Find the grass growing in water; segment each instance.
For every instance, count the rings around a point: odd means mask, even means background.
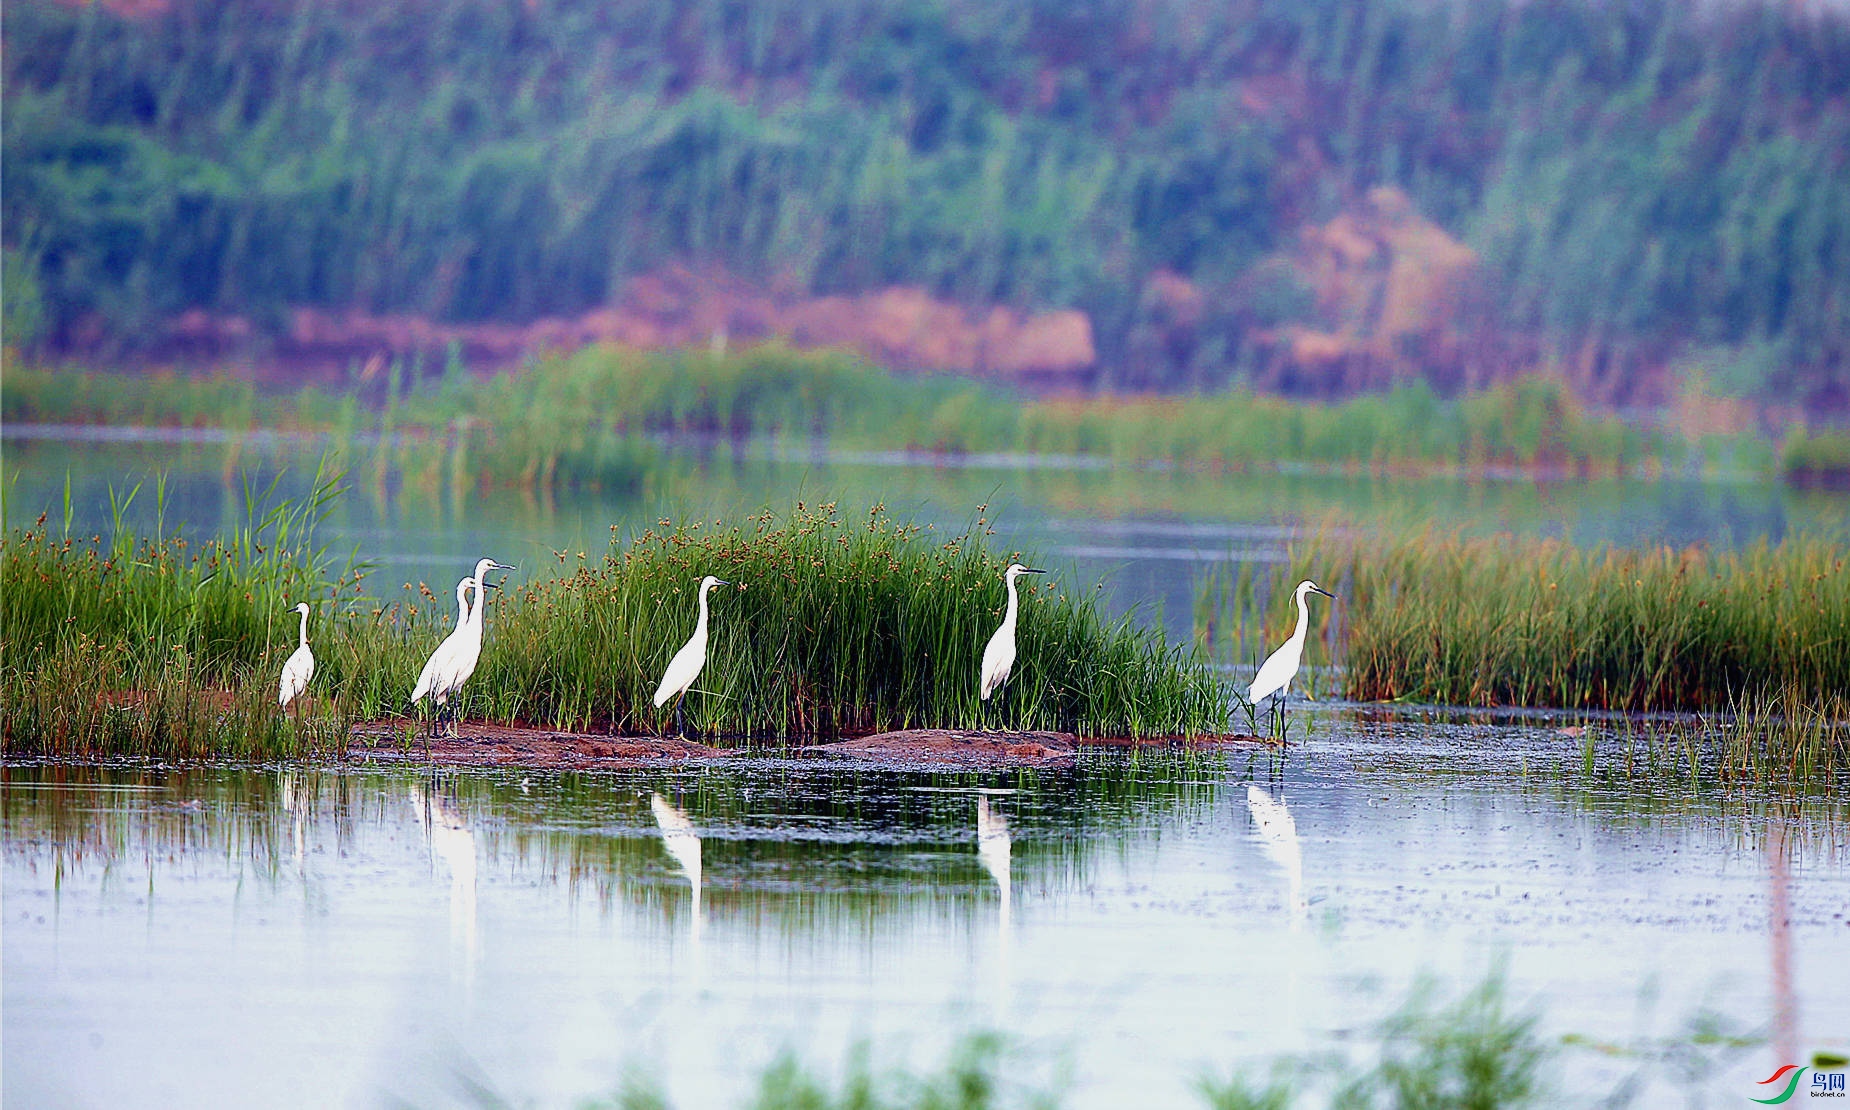
[[[986,520],[949,539],[893,520],[879,508],[852,522],[828,505],[779,518],[767,512],[740,525],[662,524],[625,546],[617,535],[602,560],[562,561],[556,574],[490,597],[486,648],[465,696],[472,711],[497,721],[652,733],[671,720],[648,701],[667,661],[692,631],[698,578],[714,572],[739,584],[713,596],[708,666],[687,699],[688,720],[706,734],[804,741],[903,726],[1051,728],[1091,735],[1201,734],[1228,730],[1222,692],[1205,664],[1131,621],[1106,622],[1091,597],[1033,585],[1024,589],[1016,669],[998,704],[979,705],[975,677],[981,648],[1002,617],[1004,554],[988,548]],[[0,609],[0,698],[8,752],[71,755],[290,755],[310,747],[341,748],[349,719],[402,713],[422,662],[453,622],[449,591],[428,588],[392,605],[361,598],[357,572],[336,569],[312,534],[339,491],[325,474],[308,500],[264,509],[253,495],[246,525],[227,539],[192,545],[180,535],[137,536],[118,522],[111,539],[54,538],[44,519],[4,540],[5,609]],[[318,665],[303,730],[288,727],[274,708],[275,673],[294,642],[289,605],[304,598],[317,605],[309,630]]]
[[[554,727],[652,731],[668,721],[648,701],[667,661],[693,630],[697,580],[710,572],[735,583],[712,594],[708,664],[685,704],[690,726],[724,735],[799,740],[911,727],[1050,728],[1090,735],[1165,735],[1226,732],[1222,692],[1204,664],[1127,619],[1108,624],[1089,595],[1067,593],[1056,584],[1023,587],[1016,669],[997,706],[978,703],[975,674],[983,645],[1002,618],[1004,554],[987,546],[988,523],[980,518],[962,535],[945,537],[894,520],[877,506],[862,519],[846,520],[832,503],[779,517],[767,512],[738,525],[663,522],[624,547],[616,536],[602,559],[561,557],[561,572],[489,602],[490,645],[472,684],[472,705],[493,719],[538,722]],[[415,675],[420,645],[409,652],[393,645],[356,660],[354,675]],[[361,704],[388,710],[390,689],[368,688]]]
[[[262,757],[345,747],[338,703],[326,704],[299,730],[276,707],[275,670],[294,644],[289,604],[359,586],[357,570],[337,567],[313,534],[341,490],[335,474],[319,472],[311,494],[299,501],[272,500],[270,490],[246,489],[244,522],[228,536],[195,544],[157,524],[154,535],[140,536],[121,519],[141,487],[114,502],[111,535],[72,536],[68,492],[61,529],[41,514],[31,526],[0,538],[0,701],[7,754],[42,753],[82,756],[148,755],[179,758],[219,755]]]
[[[1727,710],[1744,698],[1797,697],[1816,707],[1850,687],[1850,581],[1841,544],[1803,536],[1722,553],[1703,548],[1630,550],[1501,537],[1479,539],[1427,531],[1380,537],[1325,530],[1295,545],[1275,574],[1236,574],[1203,590],[1197,613],[1204,635],[1211,620],[1217,637],[1234,634],[1263,583],[1275,599],[1300,577],[1312,577],[1341,594],[1341,601],[1313,621],[1340,621],[1339,651],[1348,696],[1364,700],[1414,700],[1466,706],[1516,705],[1621,710]],[[1296,615],[1267,605],[1268,638]]]
[[[1084,455],[1127,465],[1162,463],[1206,469],[1311,466],[1398,473],[1475,473],[1504,468],[1603,476],[1678,468],[1705,456],[1702,444],[1587,411],[1560,380],[1530,376],[1458,398],[1442,398],[1422,384],[1328,405],[1260,395],[1241,389],[1192,396],[1023,399],[1000,387],[968,379],[894,374],[841,351],[802,351],[768,342],[724,354],[701,351],[646,351],[597,344],[480,381],[467,374],[454,354],[441,375],[425,375],[414,360],[358,374],[342,394],[311,388],[294,395],[263,395],[235,381],[161,376],[113,379],[109,389],[73,369],[8,368],[5,419],[198,425],[225,411],[226,427],[275,426],[328,433],[356,467],[364,455],[355,438],[385,436],[397,464],[427,483],[513,484],[541,490],[580,485],[607,488],[637,482],[648,452],[640,434],[672,432],[733,436],[829,437],[836,446],[877,450],[1032,452]],[[1738,451],[1729,442],[1716,449],[1772,472],[1771,451]]]

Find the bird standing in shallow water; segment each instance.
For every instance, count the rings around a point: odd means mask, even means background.
[[[279,688],[279,706],[287,706],[305,690],[314,672],[315,662],[307,640],[306,629],[310,608],[306,601],[293,607],[300,615],[300,645],[286,660],[281,673]]]
[[[1284,702],[1288,696],[1289,686],[1298,671],[1308,627],[1307,595],[1313,592],[1332,599],[1336,596],[1306,579],[1296,587],[1295,598],[1299,615],[1296,627],[1289,639],[1265,660],[1250,688],[1249,701],[1255,708],[1262,699],[1274,695],[1273,708],[1277,710],[1280,733],[1284,726]]]
[[[980,700],[986,702],[1001,688],[1008,678],[1016,658],[1015,636],[1018,613],[1018,599],[1016,581],[1022,574],[1044,574],[1045,570],[1031,569],[1019,563],[1013,563],[1006,570],[1004,575],[1007,594],[1007,606],[1003,622],[992,636],[984,650],[979,675]]]
[[[685,736],[683,704],[686,693],[700,673],[706,661],[708,636],[708,593],[715,586],[732,584],[709,574],[701,580],[698,591],[698,616],[693,635],[672,658],[653,697],[653,704],[658,710],[671,698],[675,698],[676,731]]]

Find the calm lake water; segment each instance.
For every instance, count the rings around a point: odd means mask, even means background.
[[[1455,995],[1502,963],[1515,999],[1538,1010],[1547,1038],[1575,1037],[1552,1071],[1565,1104],[1582,1105],[1641,1072],[1644,1104],[1742,1105],[1776,1064],[1850,1047],[1850,820],[1842,789],[1803,797],[1689,786],[1673,766],[1627,775],[1619,723],[1594,721],[1592,771],[1574,721],[1532,715],[1499,722],[1336,705],[1303,714],[1310,738],[1284,755],[1084,756],[1074,771],[946,776],[771,763],[627,774],[429,771],[364,767],[4,767],[2,1098],[7,1106],[484,1104],[565,1105],[612,1092],[632,1067],[656,1076],[681,1108],[736,1105],[780,1049],[832,1071],[857,1040],[883,1061],[932,1066],[959,1032],[998,1028],[1015,1038],[1025,1079],[1067,1071],[1070,1106],[1195,1105],[1194,1079],[1294,1053],[1369,1053],[1374,1027],[1424,974]],[[1759,485],[1389,482],[1318,476],[1210,476],[1024,467],[917,467],[869,459],[773,460],[718,452],[680,457],[626,495],[538,502],[507,494],[458,502],[399,486],[357,490],[338,507],[325,538],[380,565],[383,595],[407,581],[451,582],[484,553],[532,572],[666,515],[736,516],[803,498],[860,510],[881,499],[899,515],[960,531],[986,502],[1000,538],[1108,591],[1113,603],[1185,629],[1195,584],[1228,557],[1275,559],[1295,528],[1335,511],[1362,522],[1414,521],[1622,543],[1745,542],[1798,530],[1843,530],[1845,500]],[[4,445],[9,524],[57,507],[68,470],[78,531],[107,524],[107,486],[167,472],[166,520],[208,535],[242,511],[223,446],[8,441]],[[245,448],[231,461],[299,489],[314,458]],[[1769,1043],[1733,1052],[1691,1042],[1702,1014]],[[144,487],[130,515],[151,523],[155,499]]]

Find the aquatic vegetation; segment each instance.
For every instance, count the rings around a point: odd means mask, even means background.
[[[1337,403],[1297,401],[1236,388],[1207,395],[1029,399],[994,384],[950,377],[895,374],[843,350],[799,351],[773,341],[723,353],[592,345],[477,381],[453,354],[441,375],[425,374],[415,359],[355,373],[344,393],[254,394],[248,385],[215,378],[112,378],[110,389],[96,389],[96,375],[28,368],[8,372],[7,419],[172,425],[212,423],[213,404],[225,405],[226,428],[273,427],[324,434],[349,466],[397,464],[415,484],[435,489],[507,484],[530,489],[634,487],[654,456],[650,434],[793,439],[823,438],[844,449],[1021,452],[1091,457],[1126,466],[1158,464],[1214,470],[1315,466],[1382,474],[1482,473],[1506,469],[1596,477],[1681,470],[1706,459],[1746,460],[1733,441],[1696,442],[1587,411],[1560,380],[1531,376],[1449,399],[1420,384]],[[102,408],[84,399],[93,392],[114,398]]]
[[[482,710],[494,719],[535,721],[558,727],[653,730],[664,723],[649,705],[658,677],[693,625],[699,579],[710,572],[736,584],[711,595],[714,618],[703,679],[686,701],[687,719],[702,732],[781,739],[825,738],[891,728],[976,726],[981,719],[977,685],[979,652],[1002,615],[1005,554],[989,547],[984,517],[958,536],[945,536],[897,521],[877,505],[862,519],[846,520],[835,505],[798,506],[786,518],[765,512],[741,524],[664,521],[624,546],[616,536],[601,560],[560,552],[561,572],[490,603],[491,649],[478,676]],[[1092,595],[1050,584],[1025,590],[1018,667],[993,723],[1103,735],[1184,735],[1227,731],[1223,692],[1204,664],[1128,618],[1108,624]]]
[[[1724,552],[1700,547],[1633,550],[1501,537],[1475,538],[1426,530],[1377,535],[1325,528],[1293,546],[1287,563],[1276,568],[1237,569],[1204,586],[1197,605],[1197,626],[1219,643],[1235,642],[1253,620],[1255,606],[1290,582],[1313,571],[1343,598],[1326,619],[1327,642],[1309,645],[1323,660],[1342,664],[1344,692],[1357,700],[1407,700],[1466,706],[1518,705],[1623,710],[1720,710],[1777,692],[1821,707],[1850,686],[1850,555],[1840,543],[1805,535]],[[1266,605],[1264,620],[1283,622],[1282,606]]]
[[[1794,431],[1784,443],[1779,463],[1781,472],[1788,482],[1802,486],[1850,487],[1850,431],[1808,431],[1802,428]]]
[[[625,545],[613,525],[611,549],[598,561],[561,552],[558,571],[488,600],[487,645],[466,701],[475,713],[497,721],[654,732],[666,723],[647,696],[693,620],[695,586],[702,574],[717,570],[739,586],[719,591],[705,679],[688,697],[687,716],[704,733],[783,740],[823,738],[896,727],[970,727],[978,723],[977,652],[1001,615],[1003,555],[989,548],[985,518],[952,538],[896,521],[877,506],[864,520],[845,521],[834,505],[799,507],[786,519],[767,512],[740,525],[665,522]],[[246,524],[227,539],[194,544],[177,533],[141,537],[119,523],[108,539],[55,538],[45,519],[4,539],[6,608],[0,612],[0,690],[8,713],[7,749],[75,754],[283,754],[342,735],[334,720],[401,714],[422,660],[449,622],[446,604],[425,585],[391,605],[362,597],[361,567],[336,568],[312,533],[339,490],[325,474],[308,500],[264,508],[253,494]],[[1066,593],[1057,585],[1027,591],[1021,630],[1021,662],[1001,707],[983,721],[1096,735],[1185,735],[1228,731],[1225,696],[1206,665],[1128,618],[1107,623],[1091,593]],[[313,726],[283,742],[268,711],[200,716],[200,706],[237,699],[254,683],[274,702],[275,674],[295,645],[292,606],[306,597],[317,609],[317,672],[304,713]],[[174,723],[73,731],[108,706],[180,705],[195,711],[149,718]],[[69,672],[81,680],[47,686],[46,677]]]
[[[276,675],[295,646],[295,603],[358,589],[362,567],[338,566],[313,533],[342,489],[337,475],[323,469],[304,500],[273,500],[270,490],[246,489],[244,522],[224,537],[195,543],[159,524],[150,536],[123,525],[122,516],[141,489],[135,486],[115,502],[110,534],[71,535],[68,496],[61,523],[42,514],[27,528],[7,531],[0,541],[0,695],[7,752],[54,752],[67,755],[262,756],[345,746],[339,703],[309,693],[302,727],[288,724],[276,705]]]
[[[1376,1049],[1371,1063],[1345,1055],[1277,1059],[1263,1082],[1239,1074],[1226,1078],[1203,1077],[1198,1088],[1211,1110],[1286,1110],[1299,1104],[1298,1094],[1328,1087],[1327,1105],[1353,1110],[1488,1110],[1537,1104],[1551,1100],[1543,1070],[1560,1051],[1538,1035],[1539,1012],[1512,1008],[1502,973],[1495,970],[1479,984],[1451,1002],[1441,1002],[1436,984],[1428,977],[1418,980],[1400,1007],[1369,1030]]]

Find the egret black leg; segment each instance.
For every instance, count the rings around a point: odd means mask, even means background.
[[[684,715],[684,708],[685,690],[677,697],[675,710],[676,724],[676,733],[679,738],[686,739],[686,733]]]

